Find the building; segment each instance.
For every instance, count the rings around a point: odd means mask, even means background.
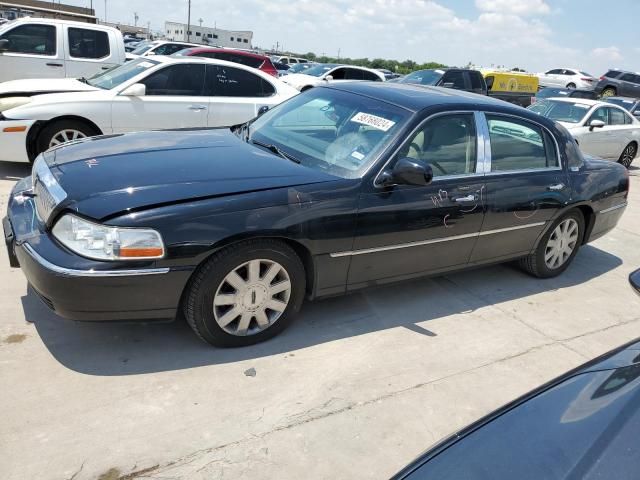
[[[198,43],[214,46],[231,47],[248,49],[252,49],[252,42],[253,32],[249,31],[233,31],[194,25],[190,26],[189,32],[186,24],[166,21],[164,34],[168,40]]]
[[[123,35],[134,36],[140,38],[150,39],[150,32],[147,27],[138,26],[122,23],[100,22],[103,26],[104,25],[116,28],[121,31]]]
[[[89,23],[96,23],[95,9],[74,6],[58,3],[51,1],[29,0],[14,0],[6,1],[0,0],[0,18],[11,20],[24,17],[49,18],[84,22]]]

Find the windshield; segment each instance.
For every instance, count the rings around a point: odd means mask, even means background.
[[[304,74],[319,77],[326,73],[330,70],[336,66],[334,65],[317,65],[317,66],[309,68],[303,72]]]
[[[443,70],[419,70],[411,73],[399,80],[399,83],[408,83],[426,85],[435,85],[440,79],[443,76],[444,72]]]
[[[296,64],[292,65],[289,69],[289,73],[308,73],[308,70],[312,68],[308,63],[299,63],[301,64]]]
[[[628,110],[631,110],[636,101],[617,98],[608,98],[604,100],[608,103],[614,104],[619,106]]]
[[[154,46],[153,42],[147,41],[143,41],[137,44],[137,46],[131,53],[135,55],[142,55],[148,51]]]
[[[159,62],[146,58],[128,62],[122,65],[116,66],[108,70],[95,75],[86,81],[87,83],[92,86],[104,89],[111,89],[134,77],[148,69],[158,65]]]
[[[303,165],[344,178],[358,178],[368,168],[404,125],[410,116],[408,111],[383,102],[336,90],[318,88],[297,96],[258,118],[250,127],[251,134],[249,140],[275,146],[284,152],[298,159]]]
[[[561,101],[547,100],[542,100],[527,108],[530,110],[555,121],[570,123],[580,123],[590,109],[590,105],[579,103],[574,103]]]

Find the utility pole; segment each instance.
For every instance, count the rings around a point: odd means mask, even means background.
[[[338,56],[337,54],[338,61],[340,58],[340,53],[341,49],[339,47],[338,52]]]
[[[191,5],[191,0],[188,0],[188,14],[187,33],[187,42],[191,41],[190,40],[190,23]]]
[[[202,27],[203,19],[201,17],[198,21],[201,28]]]
[[[139,18],[138,14],[136,13],[138,12],[134,12],[134,26],[137,26],[137,22]]]
[[[105,15],[104,19],[105,17],[105,24],[107,21],[107,0],[104,0],[104,5]]]

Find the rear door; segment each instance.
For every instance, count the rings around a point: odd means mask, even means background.
[[[619,79],[620,82],[617,93],[620,96],[626,96],[634,98],[640,98],[640,76],[635,74],[629,73],[624,73]]]
[[[475,115],[470,112],[439,115],[427,120],[411,134],[387,167],[392,169],[392,163],[403,157],[421,159],[433,165],[434,181],[426,186],[398,185],[392,188],[365,187],[359,201],[358,221],[348,280],[352,288],[372,282],[383,282],[466,265],[481,228],[484,215],[484,177],[482,173],[483,144],[477,142]]]
[[[534,246],[536,240],[556,214],[572,197],[566,169],[561,164],[557,145],[550,132],[540,125],[513,117],[487,113],[484,117],[486,121],[483,127],[489,140],[488,154],[490,166],[485,178],[486,186],[486,213],[483,225],[471,258],[471,263],[503,260],[527,254]]]
[[[114,98],[112,110],[113,133],[146,130],[181,128],[206,127],[209,104],[209,98],[206,94],[204,86],[205,74],[205,63],[179,63],[170,65],[155,71],[139,82],[146,86],[146,95],[141,97],[132,97],[119,95]]]
[[[255,117],[262,106],[271,107],[278,104],[281,100],[276,94],[276,89],[271,83],[258,75],[243,69],[219,65],[207,65],[206,91],[210,98],[209,109],[207,117],[207,126],[212,127],[230,126],[243,123]]]
[[[38,78],[62,78],[66,77],[65,62],[65,55],[63,47],[62,29],[57,25],[37,23],[18,24],[3,33],[0,38],[8,41],[7,50],[0,53],[0,82],[17,79]]]
[[[106,70],[118,64],[118,52],[111,48],[115,43],[115,33],[84,27],[69,26],[65,24],[64,31],[67,76],[75,78],[85,77],[89,77],[103,70]]]

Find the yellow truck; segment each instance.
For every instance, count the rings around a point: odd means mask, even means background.
[[[503,100],[525,107],[531,105],[532,99],[537,93],[539,85],[539,81],[537,76],[532,74],[515,71],[509,71],[485,69],[481,69],[480,71],[484,78],[487,85],[488,95]]]

